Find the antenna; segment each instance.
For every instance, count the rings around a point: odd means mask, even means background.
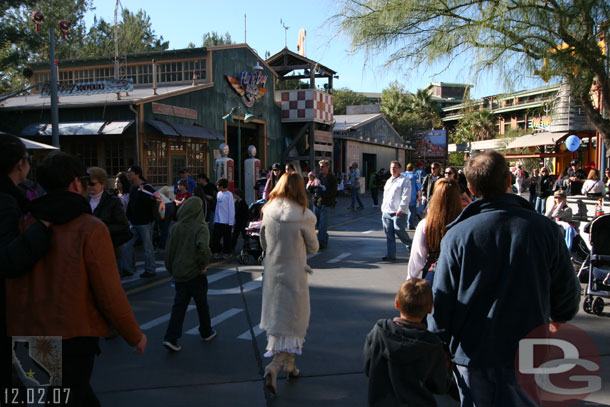
[[[244,43],[247,43],[247,18],[245,13],[244,16]]]
[[[116,0],[114,12],[114,79],[119,79],[119,73],[118,40],[117,28],[118,22],[118,9],[120,0]]]
[[[285,48],[287,48],[287,30],[291,27],[289,27],[284,24],[282,19],[281,18],[280,23],[285,31]]]

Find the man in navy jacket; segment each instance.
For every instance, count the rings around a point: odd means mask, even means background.
[[[579,308],[580,287],[558,226],[550,220],[536,213],[528,202],[520,197],[509,193],[511,178],[504,157],[495,151],[488,151],[471,159],[465,169],[469,187],[478,200],[469,205],[449,227],[442,241],[433,285],[434,310],[429,319],[429,328],[447,344],[457,368],[456,378],[459,386],[463,406],[478,406],[507,405],[532,406],[538,405],[524,393],[516,382],[514,363],[519,343],[530,331],[551,321],[564,322],[574,317]]]

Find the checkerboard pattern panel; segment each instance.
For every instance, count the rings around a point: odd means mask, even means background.
[[[281,91],[281,100],[282,112],[281,116],[283,121],[308,121],[331,122],[333,119],[333,96],[325,93],[316,91],[312,89],[303,90]]]

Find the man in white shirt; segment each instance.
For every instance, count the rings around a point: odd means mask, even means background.
[[[395,235],[397,235],[402,243],[406,245],[407,252],[410,251],[411,240],[407,232],[407,216],[412,190],[412,183],[403,175],[401,175],[401,164],[397,161],[392,161],[390,167],[391,176],[386,182],[384,188],[383,200],[381,208],[382,214],[382,221],[387,240],[387,255],[381,259],[384,261],[396,261],[396,242]]]
[[[235,221],[235,209],[233,195],[228,189],[228,180],[224,178],[217,179],[217,189],[218,189],[214,220],[214,225],[211,243],[211,249],[214,254],[213,258],[217,259],[221,258],[228,259],[231,257],[232,249],[232,227]]]

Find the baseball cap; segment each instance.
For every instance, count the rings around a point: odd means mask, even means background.
[[[570,166],[577,165],[579,164],[579,160],[574,159],[574,161],[573,159],[570,163]]]

